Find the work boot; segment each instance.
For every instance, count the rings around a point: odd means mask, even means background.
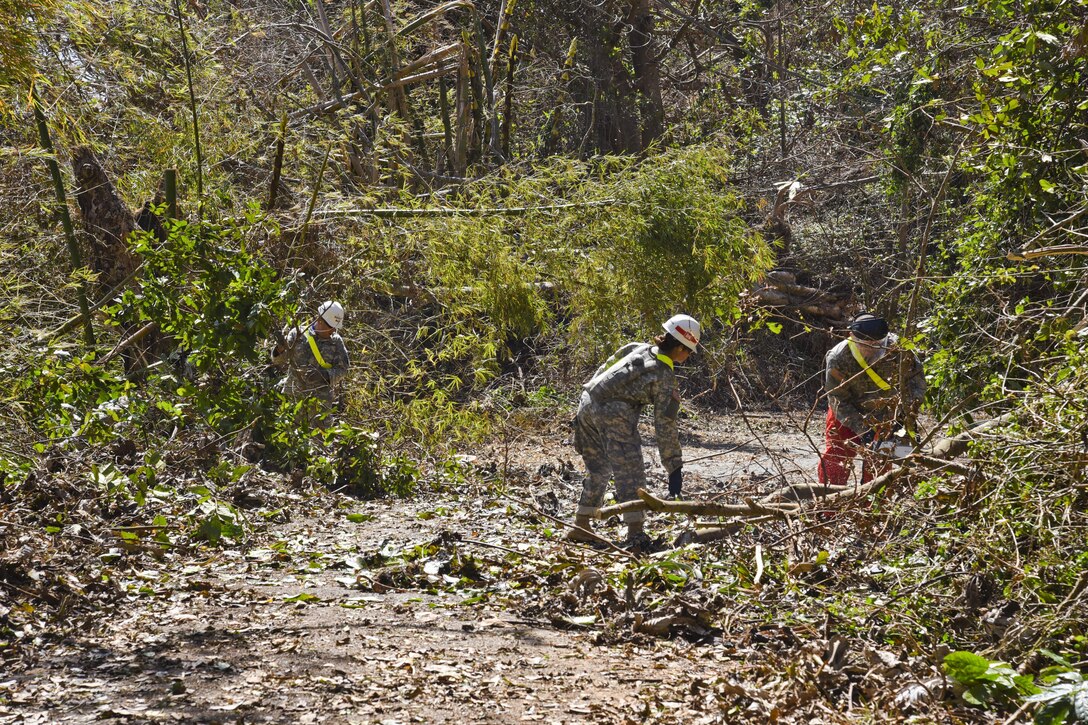
[[[628,521],[628,530],[624,548],[636,554],[646,554],[655,552],[660,550],[660,544],[645,533],[643,520],[636,521]]]
[[[576,528],[569,528],[565,533],[563,538],[567,541],[586,543],[597,543],[598,539],[589,533],[586,533],[578,529],[583,529],[587,532],[592,532],[592,523],[591,518],[587,515],[579,514],[576,515],[573,523]]]

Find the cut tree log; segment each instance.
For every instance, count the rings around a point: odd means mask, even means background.
[[[850,300],[820,289],[797,284],[795,275],[782,270],[772,270],[766,274],[761,283],[748,292],[749,297],[766,306],[801,312],[810,315],[827,319],[830,324],[844,325],[846,313]]]

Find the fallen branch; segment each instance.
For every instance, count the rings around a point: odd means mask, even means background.
[[[969,466],[959,463],[917,453],[910,455],[910,461],[916,461],[924,467],[934,472],[946,471],[962,475],[968,475],[972,472]]]
[[[640,512],[648,510],[647,504],[640,500],[633,500],[598,509],[595,517],[602,520],[612,517],[632,512]]]
[[[107,354],[97,361],[98,365],[103,366],[124,350],[141,340],[154,330],[158,329],[158,321],[150,321],[130,336],[122,340]]]
[[[807,501],[853,490],[854,486],[819,484],[794,484],[771,492],[760,501],[764,504],[771,504],[784,501]]]
[[[940,459],[951,459],[965,453],[970,442],[980,433],[1009,421],[1012,417],[1012,413],[1007,413],[996,418],[984,421],[975,426],[956,435],[939,441],[933,447],[933,457]]]
[[[370,216],[382,218],[416,217],[453,215],[476,216],[503,215],[516,215],[539,211],[552,211],[576,208],[585,208],[609,206],[620,204],[618,199],[606,199],[597,201],[564,203],[538,206],[503,207],[472,207],[464,208],[456,207],[408,208],[363,208],[343,210],[332,209],[326,210],[318,210],[315,215],[325,217],[365,217]]]
[[[1059,245],[1035,250],[1021,250],[1017,252],[1010,252],[1006,257],[1012,261],[1026,261],[1043,257],[1065,255],[1088,255],[1088,246],[1080,245]]]
[[[707,627],[695,617],[683,615],[666,615],[648,620],[644,619],[642,613],[636,613],[632,626],[632,632],[658,637],[665,637],[669,635],[674,627],[684,627],[696,634],[702,631],[707,631]]]
[[[655,496],[644,489],[639,487],[637,493],[648,510],[663,512],[705,516],[729,516],[753,518],[759,516],[769,516],[784,518],[799,512],[798,507],[791,505],[773,506],[746,500],[743,505],[690,501],[666,501]]]
[[[835,501],[843,500],[864,495],[874,490],[890,484],[902,477],[911,470],[909,466],[901,466],[885,473],[862,485],[854,487],[847,487],[849,490],[829,494],[821,499],[821,503]]]
[[[625,557],[637,561],[638,557],[634,554],[617,546],[607,539],[592,531],[578,526],[572,523],[548,514],[537,507],[523,500],[517,500],[503,496],[509,500],[519,505],[526,507],[535,514],[560,525],[590,536],[594,540],[608,547],[608,550]],[[579,542],[562,541],[569,545],[577,545]],[[608,553],[604,550],[590,549],[598,553]]]

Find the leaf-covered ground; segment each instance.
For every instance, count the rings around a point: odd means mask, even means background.
[[[805,520],[743,528],[726,541],[671,548],[691,522],[652,514],[649,529],[670,547],[640,560],[615,551],[568,545],[557,539],[563,528],[548,517],[570,518],[582,469],[559,426],[477,451],[440,490],[410,501],[360,502],[292,478],[251,471],[245,478],[253,516],[272,514],[249,548],[201,548],[150,558],[130,546],[112,566],[121,600],[89,617],[58,641],[46,638],[34,655],[12,661],[0,685],[0,722],[569,722],[856,721],[890,710],[951,717],[938,655],[921,651],[925,628],[907,610],[914,586],[897,588],[906,575],[870,557],[894,519],[874,509],[814,511]],[[699,416],[686,422],[689,497],[734,501],[813,476],[818,425],[804,415]],[[618,544],[622,526],[612,521],[601,529]],[[895,631],[918,626],[913,642]],[[664,478],[651,472],[651,485],[661,490]],[[646,458],[654,456],[648,428]],[[22,633],[26,651],[34,631]]]

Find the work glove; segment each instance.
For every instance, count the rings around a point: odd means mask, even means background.
[[[669,474],[668,481],[668,488],[670,496],[677,499],[680,497],[682,488],[682,468],[679,467]]]

